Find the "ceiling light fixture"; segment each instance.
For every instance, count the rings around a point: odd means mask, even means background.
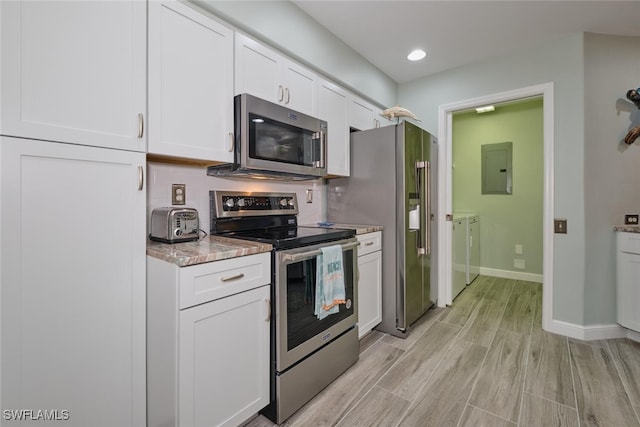
[[[495,111],[495,107],[493,105],[489,105],[487,106],[476,108],[476,112],[480,114],[481,113],[483,113]]]
[[[426,57],[426,53],[424,50],[420,49],[416,49],[411,52],[407,57],[408,60],[413,61],[418,61]]]

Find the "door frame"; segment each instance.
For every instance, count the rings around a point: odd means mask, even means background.
[[[442,105],[438,108],[438,163],[442,166],[438,168],[438,209],[437,224],[439,237],[438,242],[438,307],[444,307],[452,303],[451,289],[452,283],[452,220],[447,220],[447,216],[452,214],[452,129],[453,113],[459,111],[486,105],[512,101],[521,99],[541,96],[543,100],[543,155],[544,159],[543,202],[543,282],[542,327],[548,331],[551,326],[553,310],[553,254],[554,176],[554,84],[551,82],[464,100]]]

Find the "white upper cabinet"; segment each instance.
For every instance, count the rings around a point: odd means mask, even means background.
[[[380,116],[381,110],[375,106],[353,95],[350,100],[349,121],[350,127],[359,130],[366,130],[388,125],[393,123],[384,117]]]
[[[286,106],[296,111],[315,116],[317,75],[311,71],[293,62],[279,53],[240,33],[236,33],[235,52],[235,94],[248,93],[263,99]]]
[[[350,127],[359,130],[366,130],[375,128],[374,116],[376,110],[374,106],[354,96],[350,99],[349,122]]]
[[[181,158],[229,162],[233,160],[233,31],[206,15],[184,4],[173,1],[156,2],[152,1],[149,6],[149,153]]]
[[[137,151],[146,151],[146,136],[144,132],[146,108],[146,1],[73,1],[65,2],[4,1],[0,3],[1,29],[1,93],[0,134]]]
[[[349,99],[347,92],[338,86],[330,82],[323,79],[319,79],[318,86],[318,117],[328,122],[327,153],[327,171],[329,175],[345,176],[349,176],[350,170],[350,147],[348,113]]]

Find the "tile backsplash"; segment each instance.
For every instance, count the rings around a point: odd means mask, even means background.
[[[186,184],[186,203],[183,207],[197,208],[200,220],[200,227],[208,233],[210,221],[209,202],[209,190],[231,191],[296,192],[299,206],[298,224],[312,224],[326,220],[326,186],[323,179],[299,182],[287,181],[267,181],[255,179],[237,178],[219,178],[206,175],[206,169],[202,167],[177,165],[153,162],[147,162],[147,169],[148,182],[147,191],[147,213],[148,225],[151,212],[155,207],[171,206],[171,192],[172,184]],[[313,190],[313,203],[306,203],[308,189]]]

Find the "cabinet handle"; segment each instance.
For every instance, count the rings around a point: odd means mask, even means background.
[[[282,85],[279,85],[278,88],[278,102],[282,102],[283,101],[284,93],[284,89]]]
[[[227,277],[222,277],[219,279],[223,282],[227,282],[236,280],[240,279],[244,277],[244,273],[240,273],[233,276]]]
[[[290,100],[290,93],[289,88],[285,88],[285,104],[288,104]]]
[[[265,321],[269,322],[271,319],[271,302],[269,298],[265,298],[264,301],[266,302],[267,308],[267,315],[265,319]]]
[[[229,152],[233,152],[235,144],[234,138],[234,134],[231,132],[229,132],[230,141],[230,145],[228,150]]]
[[[143,166],[138,166],[138,191],[142,191],[144,186],[144,170]]]
[[[143,113],[139,113],[138,116],[139,122],[138,133],[138,137],[139,139],[143,138],[144,132],[144,117]]]
[[[369,242],[365,243],[365,246],[370,246],[374,244],[374,242]]]

